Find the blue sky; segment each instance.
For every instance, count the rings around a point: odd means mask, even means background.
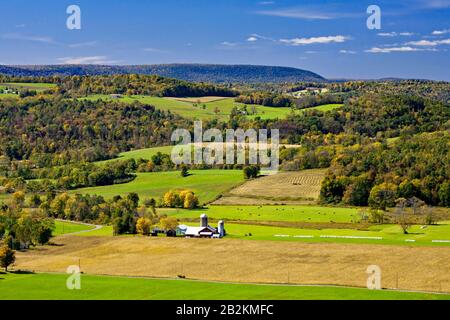
[[[225,0],[151,0],[84,0],[80,1],[50,0],[15,0],[2,3],[0,14],[0,64],[53,64],[76,63],[111,64],[201,63],[251,64],[291,66],[311,70],[329,78],[375,78],[386,77],[423,78],[450,81],[450,0],[359,1]],[[369,30],[366,25],[367,7],[373,3],[381,8],[381,30]],[[68,30],[66,26],[67,15],[66,8],[74,4],[81,8],[81,30]]]

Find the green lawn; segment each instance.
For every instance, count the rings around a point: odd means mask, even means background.
[[[434,226],[429,226],[425,229],[421,229],[418,225],[412,227],[408,234],[403,234],[401,228],[397,225],[382,225],[370,227],[369,230],[345,229],[334,229],[330,228],[318,229],[307,229],[283,227],[264,226],[240,224],[226,223],[225,228],[227,232],[227,237],[252,240],[294,241],[319,242],[348,243],[375,244],[414,245],[439,246],[450,246],[450,220]],[[432,240],[443,240],[449,242],[432,242]],[[192,226],[196,223],[188,223]]]
[[[312,222],[334,222],[343,223],[358,222],[359,220],[357,213],[358,209],[354,208],[342,208],[318,206],[297,205],[275,206],[216,206],[212,205],[206,210],[160,209],[160,211],[176,217],[180,219],[187,218],[196,218],[202,213],[206,213],[209,217],[217,220],[221,219],[226,220],[240,220],[263,221],[289,221]]]
[[[194,106],[194,102],[180,101],[164,97],[157,97],[137,95],[125,96],[115,100],[125,102],[130,102],[137,101],[155,106],[158,109],[175,113],[187,118],[204,119],[209,119],[218,118],[226,121],[229,117],[233,107],[243,108],[244,104],[235,102],[233,98],[227,98],[205,103],[200,103],[199,106]],[[247,111],[252,113],[252,106],[254,107],[256,114],[247,115],[251,118],[258,117],[265,119],[285,118],[293,112],[291,108],[283,107],[269,107],[260,105],[247,105]],[[295,112],[301,112],[314,109],[322,111],[327,111],[343,106],[338,104],[328,104],[311,108],[301,110]],[[81,99],[95,100],[99,99],[108,100],[114,100],[108,95],[93,95]],[[217,114],[215,113],[216,107],[219,111]]]
[[[132,192],[137,193],[141,200],[151,197],[157,199],[161,199],[165,192],[172,190],[177,190],[190,189],[198,196],[201,204],[213,200],[220,194],[228,190],[243,181],[243,175],[241,170],[189,170],[189,177],[180,177],[180,171],[145,173],[138,173],[136,179],[128,183],[97,187],[76,189],[69,193],[93,194],[100,195],[108,199],[112,198],[116,195],[126,195]]]
[[[316,110],[324,112],[333,110],[339,108],[343,106],[343,104],[325,104],[327,105],[322,105],[314,107],[303,109],[304,110]]]
[[[92,229],[95,227],[82,224],[80,224],[68,221],[55,220],[55,230],[53,231],[53,235],[55,236],[83,231]]]
[[[164,146],[162,147],[156,147],[141,149],[120,153],[118,158],[102,161],[97,162],[97,164],[106,164],[106,163],[119,160],[138,159],[142,158],[143,159],[150,160],[152,156],[158,153],[159,152],[170,155],[172,150],[173,146]]]
[[[24,83],[14,82],[10,82],[8,83],[1,83],[0,85],[5,87],[16,88],[22,89],[22,88],[39,91],[44,91],[53,88],[57,86],[56,84],[48,83]]]
[[[0,273],[0,282],[1,286],[0,295],[0,300],[10,300],[14,299],[21,300],[33,299],[48,300],[91,300],[100,299],[113,300],[117,299],[150,300],[205,300],[209,299],[214,300],[230,299],[267,300],[288,299],[292,300],[311,299],[316,300],[335,299],[344,300],[361,299],[366,300],[389,299],[411,299],[415,300],[432,299],[450,299],[450,295],[393,291],[389,290],[371,290],[358,288],[280,285],[237,284],[208,282],[188,280],[168,280],[85,275],[81,275],[81,290],[70,290],[66,288],[67,274],[24,274]]]

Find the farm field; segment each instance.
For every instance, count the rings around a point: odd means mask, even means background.
[[[15,88],[22,89],[26,89],[40,91],[44,91],[53,88],[57,86],[56,84],[48,83],[27,83],[11,82],[9,83],[0,83],[0,87]]]
[[[179,98],[159,97],[136,95],[130,96],[124,96],[117,99],[113,99],[108,95],[92,95],[81,99],[96,100],[100,99],[107,100],[115,100],[130,103],[134,101],[153,105],[158,109],[175,113],[187,118],[208,119],[219,118],[219,120],[228,120],[233,107],[243,108],[244,104],[235,102],[234,98],[212,97],[184,98]],[[270,107],[258,105],[247,105],[247,109],[250,113],[252,106],[255,108],[256,114],[247,115],[250,118],[259,117],[263,119],[267,119],[284,118],[293,112],[291,108],[283,107]],[[299,111],[316,109],[322,111],[328,111],[343,106],[338,104],[329,104],[310,108]],[[199,99],[204,101],[198,106],[194,106]],[[217,114],[215,113],[216,107],[219,111]]]
[[[214,202],[214,204],[238,205],[243,204],[247,205],[252,204],[260,205],[263,204],[296,204],[315,203],[319,196],[321,183],[324,177],[326,170],[316,169],[293,172],[280,172],[276,174],[261,177],[248,181],[225,194],[221,198]]]
[[[227,97],[213,96],[207,96],[203,97],[194,97],[188,98],[190,97],[184,98],[169,98],[174,100],[181,101],[191,103],[205,103],[217,101],[217,100],[228,99]]]
[[[0,273],[2,288],[0,295],[1,300],[19,299],[24,300],[32,299],[43,300],[62,300],[71,299],[76,300],[93,299],[112,300],[116,299],[151,300],[174,300],[178,299],[201,300],[211,299],[215,300],[232,299],[252,300],[279,299],[315,299],[319,300],[332,299],[361,299],[365,300],[378,299],[450,299],[450,295],[382,290],[372,290],[356,288],[282,285],[269,285],[239,284],[197,281],[183,280],[118,277],[86,275],[81,276],[81,290],[67,290],[65,283],[67,279],[67,274],[15,274],[11,273],[5,274]]]
[[[104,164],[109,162],[119,160],[136,159],[145,159],[150,160],[152,156],[159,152],[170,155],[173,147],[175,147],[174,146],[167,146],[155,147],[133,150],[129,151],[120,153],[117,158],[101,161],[95,162],[98,164]],[[299,145],[280,144],[280,147],[285,146],[283,147],[290,148],[296,148],[301,146]],[[209,143],[205,143],[205,145],[207,144]],[[193,149],[193,144],[192,147]]]
[[[211,205],[204,209],[197,209],[191,210],[163,208],[158,209],[158,212],[174,216],[180,219],[197,219],[202,213],[206,213],[208,217],[215,220],[256,221],[276,221],[299,222],[306,222],[329,223],[333,222],[340,223],[348,223],[360,221],[359,219],[356,208],[340,208],[319,206],[297,205],[273,206],[269,205],[263,206],[253,206]]]
[[[53,235],[55,236],[79,232],[93,229],[95,227],[87,225],[68,221],[55,220],[55,230],[53,231]]]
[[[299,228],[237,224],[230,223],[226,225],[227,237],[234,238],[254,240],[289,241],[324,242],[333,243],[385,244],[405,245],[450,246],[450,221],[446,221],[423,230],[420,225],[413,226],[408,234],[403,234],[399,225],[383,225],[371,226],[366,230],[335,228],[331,225],[321,228]]]
[[[68,265],[80,263],[83,272],[87,274],[104,275],[175,278],[182,273],[188,279],[200,279],[206,281],[224,281],[254,283],[278,283],[337,285],[365,287],[367,278],[366,270],[368,265],[377,264],[383,272],[382,287],[389,288],[443,292],[450,292],[450,246],[425,246],[361,244],[355,243],[336,243],[289,241],[256,241],[228,238],[220,239],[195,239],[133,236],[103,237],[65,235],[53,239],[54,246],[37,247],[26,252],[18,252],[14,270],[29,270],[40,272],[65,272]]]
[[[107,100],[115,100],[125,102],[130,102],[137,101],[148,104],[153,105],[158,109],[178,114],[183,117],[189,118],[208,119],[218,118],[221,120],[227,120],[234,106],[241,107],[244,105],[235,102],[233,98],[204,97],[194,98],[180,98],[158,97],[137,95],[129,96],[124,96],[118,99],[113,99],[108,95],[92,95],[82,99],[96,100],[100,99]],[[275,108],[256,105],[255,106],[258,115],[262,118],[280,118],[285,117],[291,112],[291,108]],[[194,106],[195,102],[191,102],[192,99],[198,99],[206,101],[199,106]],[[213,111],[217,108],[220,110],[217,114]]]
[[[369,226],[367,227],[361,226],[360,228],[342,225],[332,224],[314,224],[308,225],[300,223],[291,222],[292,226],[285,226],[291,223],[280,223],[256,221],[242,222],[231,221],[226,223],[225,227],[227,234],[226,239],[277,241],[316,243],[337,243],[387,245],[414,246],[435,246],[446,247],[450,246],[450,221],[445,221],[425,229],[421,229],[421,225],[416,225],[412,227],[409,234],[403,234],[399,226],[390,224]],[[113,235],[112,226],[105,226],[101,229],[75,234],[77,236],[94,236],[109,237]],[[198,226],[198,216],[190,221],[180,223],[194,226]],[[210,221],[211,226],[216,226],[216,221]]]
[[[141,200],[152,197],[156,199],[161,199],[165,192],[172,190],[176,190],[191,189],[199,198],[200,204],[214,200],[217,196],[243,181],[243,175],[241,170],[189,170],[189,177],[180,177],[180,171],[143,173],[138,173],[136,179],[128,183],[88,188],[83,188],[70,191],[70,193],[95,194],[110,199],[116,195],[126,195],[132,192],[137,193]]]

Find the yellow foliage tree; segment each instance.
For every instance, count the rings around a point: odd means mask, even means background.
[[[173,207],[175,204],[177,195],[172,191],[169,191],[165,193],[163,199],[164,206],[171,207]]]
[[[136,229],[138,234],[147,235],[151,234],[150,233],[151,225],[151,220],[148,218],[142,217],[138,219],[136,225]]]
[[[24,204],[25,198],[25,193],[22,191],[18,191],[13,194],[13,200],[14,204],[19,205],[17,206],[22,206]]]
[[[183,207],[187,209],[193,209],[198,206],[198,200],[197,196],[196,196],[192,193],[187,193],[184,199],[183,203]]]
[[[161,229],[166,230],[164,231],[172,230],[176,230],[178,223],[177,219],[174,217],[163,217],[162,219],[161,217],[159,224]]]

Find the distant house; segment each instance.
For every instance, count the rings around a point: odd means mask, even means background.
[[[120,94],[110,94],[110,97],[113,99],[118,99],[122,98],[122,95]]]
[[[200,217],[200,226],[196,227],[191,226],[179,225],[177,229],[177,235],[188,237],[203,238],[222,238],[225,234],[224,225],[224,221],[219,221],[217,229],[208,225],[208,218],[206,214],[202,214]]]

